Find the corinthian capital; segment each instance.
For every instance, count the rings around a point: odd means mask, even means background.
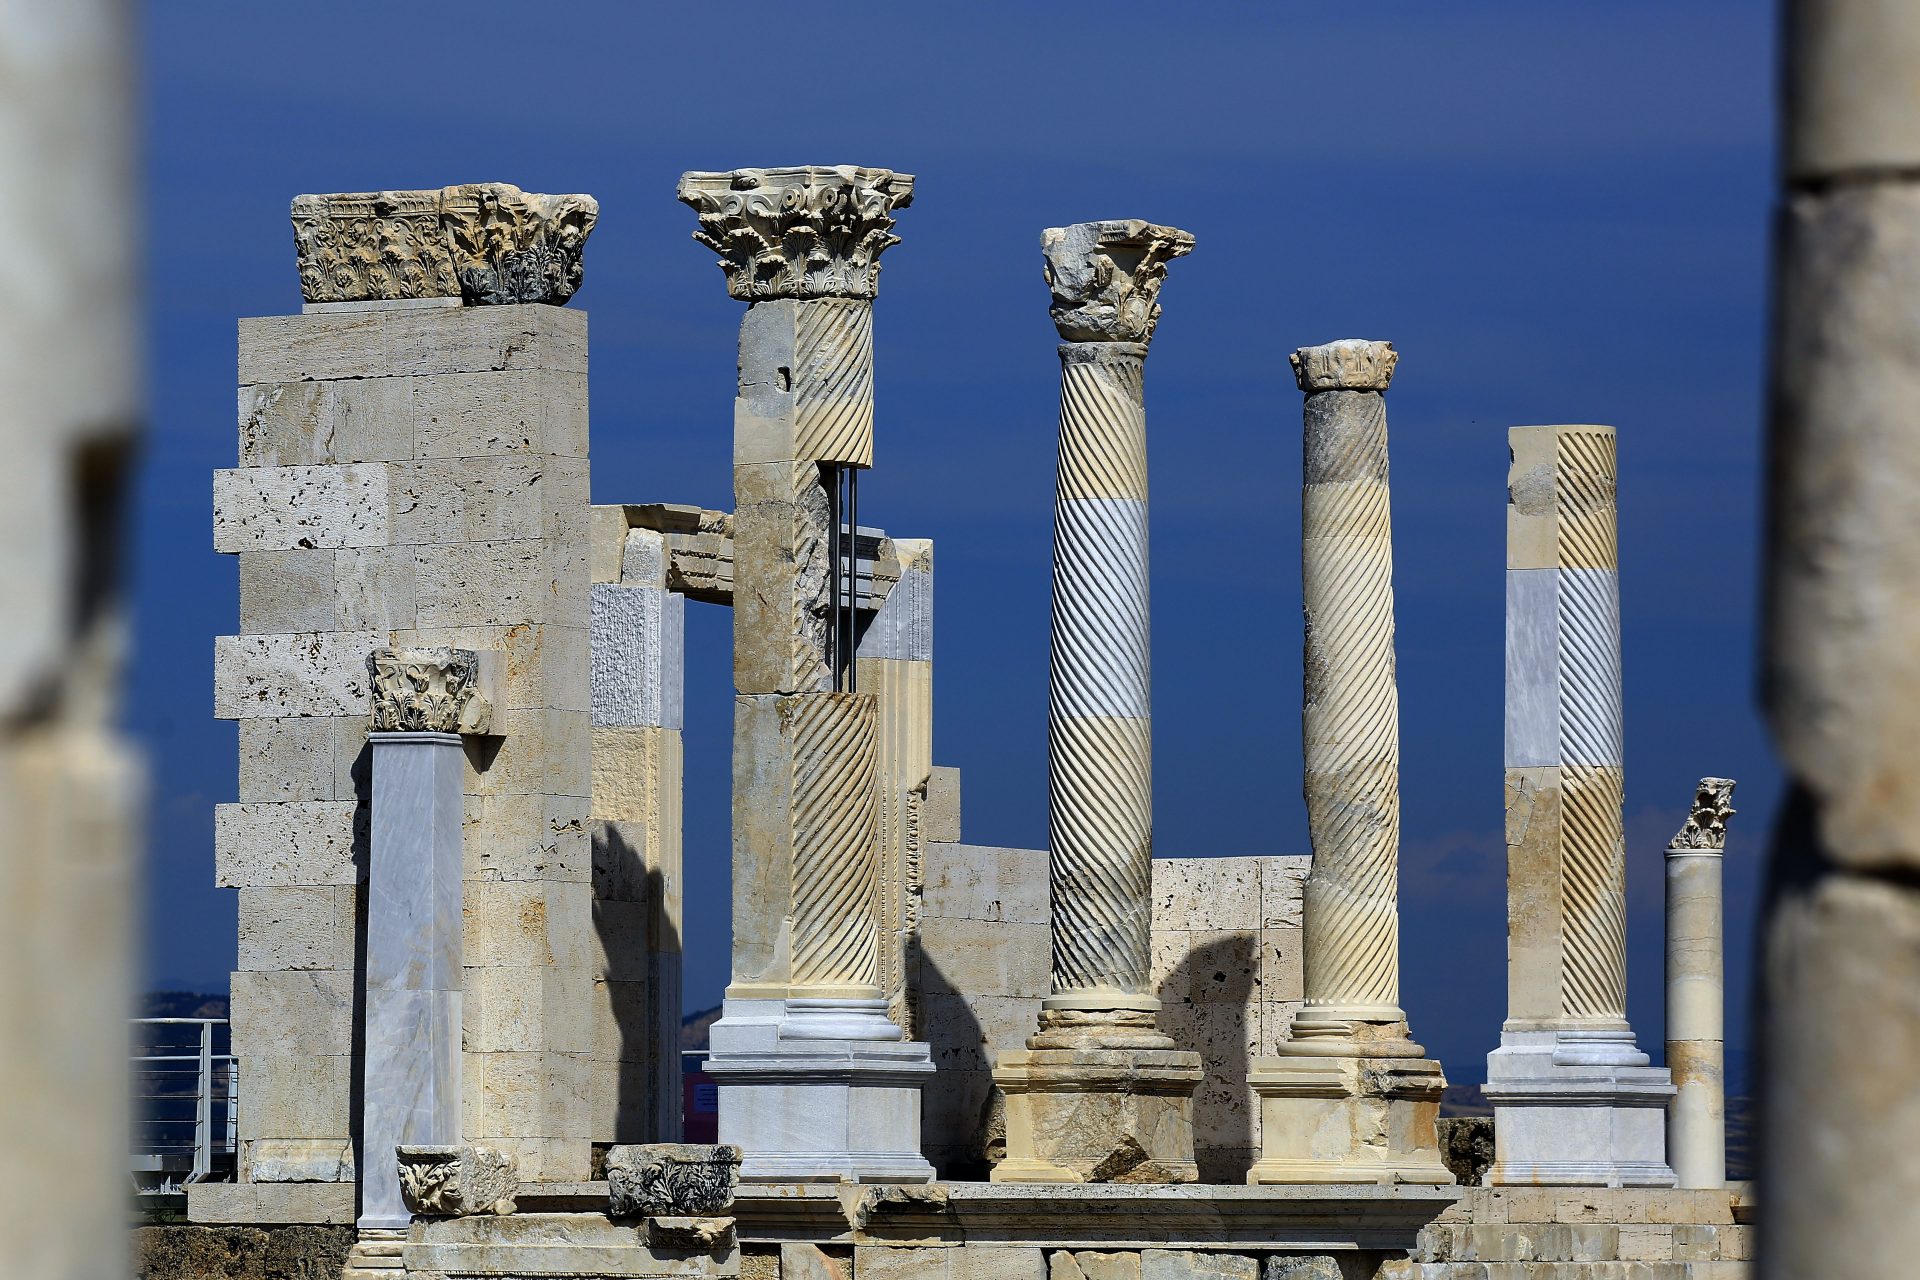
[[[1689,816],[1684,826],[1670,842],[1669,848],[1724,850],[1727,831],[1727,822],[1736,811],[1730,802],[1736,783],[1731,779],[1709,777],[1700,780]]]
[[[877,294],[880,254],[900,240],[892,232],[894,211],[911,204],[914,177],[887,170],[843,165],[684,173],[678,186],[677,197],[696,211],[700,222],[694,238],[719,254],[731,297],[749,302],[775,298],[874,298]]]
[[[1053,296],[1051,315],[1062,339],[1069,342],[1150,342],[1161,311],[1156,299],[1166,274],[1166,263],[1193,250],[1194,237],[1186,231],[1136,220],[1115,220],[1074,224],[1042,231],[1046,279]]]
[[[1318,346],[1302,348],[1294,352],[1290,358],[1300,390],[1308,394],[1331,390],[1387,390],[1399,357],[1391,342],[1346,339]]]
[[[377,649],[367,659],[372,686],[372,729],[377,732],[432,732],[452,734],[486,734],[491,727],[492,705],[478,687],[480,669],[479,656],[474,651],[443,646]]]
[[[469,304],[564,303],[581,284],[583,246],[597,219],[597,202],[587,195],[532,195],[510,184],[486,183],[422,190],[297,196],[291,209],[303,298],[307,303],[459,297]]]

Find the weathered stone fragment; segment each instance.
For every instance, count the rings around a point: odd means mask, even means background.
[[[731,1206],[742,1154],[737,1146],[688,1144],[614,1145],[605,1157],[611,1212],[616,1216],[635,1216],[696,1218],[717,1216]]]
[[[403,1145],[397,1148],[402,1195],[409,1210],[422,1216],[471,1216],[480,1214],[511,1215],[519,1183],[511,1157],[486,1146]]]

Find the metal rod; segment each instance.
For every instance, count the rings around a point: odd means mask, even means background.
[[[847,627],[847,692],[857,692],[857,664],[855,648],[855,623],[859,597],[858,584],[859,531],[857,517],[857,489],[859,468],[847,467],[849,545]]]
[[[839,630],[840,482],[839,468],[825,463],[829,509],[829,546],[830,582],[827,645],[827,664],[829,668],[831,688],[839,689]]]

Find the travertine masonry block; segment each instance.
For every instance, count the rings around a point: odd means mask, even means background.
[[[463,961],[468,966],[550,966],[584,971],[591,961],[591,904],[585,884],[504,881],[469,881],[465,887]]]
[[[587,315],[581,311],[536,304],[525,305],[332,312],[242,319],[239,323],[239,380],[242,384],[378,378],[533,369],[583,374],[587,372]]]
[[[239,801],[258,804],[291,801],[324,801],[338,798],[335,793],[333,721],[325,717],[297,717],[281,719],[248,719],[239,721]]]
[[[389,534],[389,469],[381,463],[327,466],[259,467],[214,472],[214,550],[225,553],[383,545]]]
[[[825,690],[830,682],[825,660],[830,583],[828,498],[818,465],[803,461],[735,466],[736,534],[734,541],[735,689],[746,694],[790,693]]]
[[[442,375],[423,380],[414,426],[415,454],[421,458],[464,458],[487,455],[527,453],[586,459],[588,382],[584,372],[531,368]]]
[[[371,548],[343,548],[333,553],[327,601],[331,627],[341,630],[397,631],[414,626],[417,618],[415,553],[407,547],[375,547]]]
[[[467,797],[463,822],[463,850],[467,880],[519,880],[587,883],[591,879],[592,864],[588,828],[588,802],[585,798],[531,793]]]
[[[243,971],[312,970],[352,971],[355,961],[357,891],[352,885],[246,888],[239,891],[238,932],[238,965]]]
[[[366,877],[364,858],[356,848],[356,804],[351,801],[308,801],[266,804],[239,803],[215,805],[215,869],[217,886],[233,888],[277,886],[352,885]]]
[[[239,578],[240,626],[247,633],[290,633],[327,631],[336,625],[333,604],[335,589],[335,551],[328,549],[243,552],[238,556]]]
[[[304,634],[224,636],[215,639],[215,718],[322,716],[367,716],[370,709],[366,659],[371,650],[387,643],[386,632],[355,631]]]
[[[250,385],[239,387],[239,462],[244,467],[272,467],[400,460],[413,456],[411,380],[406,378],[358,378],[340,381]]]
[[[570,555],[540,540],[520,539],[494,542],[465,542],[418,547],[415,562],[417,624],[421,627],[489,625],[512,625],[525,622],[576,623],[587,615],[585,572],[574,575]]]
[[[929,842],[959,843],[962,838],[961,811],[961,770],[955,766],[932,766],[924,815],[926,838]]]
[[[354,975],[351,970],[305,970],[268,972],[235,971],[231,976],[231,1023],[233,1035],[252,1053],[322,1056],[343,1052],[351,1045],[353,1036]]]
[[[351,1133],[350,1120],[353,1058],[342,1055],[257,1053],[241,1055],[238,1066],[238,1127],[241,1140],[346,1137]]]
[[[394,645],[446,645],[500,654],[500,693],[495,707],[510,710],[550,709],[585,712],[590,707],[588,632],[585,625],[522,623],[507,625],[447,625],[425,626],[394,632]]]
[[[522,966],[473,966],[465,969],[462,1008],[465,1050],[470,1053],[588,1052],[593,1046],[582,977],[577,971]]]
[[[926,994],[998,995],[1038,999],[1050,993],[1049,949],[1050,942],[1048,926],[953,919],[942,921],[938,929],[929,928],[924,918],[920,950],[920,990]]]
[[[1141,1280],[1259,1280],[1259,1265],[1256,1259],[1245,1255],[1185,1250],[1148,1249],[1141,1252]]]

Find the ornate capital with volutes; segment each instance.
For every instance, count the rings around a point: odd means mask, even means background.
[[[693,238],[718,253],[730,296],[740,300],[839,298],[872,299],[877,293],[881,254],[900,239],[892,234],[894,211],[910,205],[914,182],[912,175],[855,166],[804,166],[682,174],[676,196],[696,211],[700,225]]]
[[[1728,821],[1736,811],[1730,802],[1736,783],[1733,779],[1708,777],[1700,780],[1688,819],[1683,827],[1670,843],[1671,849],[1710,850],[1724,850]]]
[[[291,208],[303,299],[309,303],[458,298],[468,304],[565,303],[582,283],[584,245],[597,220],[598,203],[590,196],[527,194],[509,183],[451,185],[442,189],[297,196]]]
[[[1052,294],[1051,315],[1061,338],[1068,342],[1125,342],[1143,344],[1150,342],[1161,312],[1157,297],[1166,274],[1167,263],[1192,251],[1195,237],[1183,230],[1132,219],[1081,223],[1042,231],[1045,277]]]
[[[1290,358],[1300,391],[1308,394],[1332,390],[1386,391],[1399,358],[1392,342],[1345,339],[1322,345],[1297,349]]]
[[[474,651],[443,646],[378,649],[367,658],[372,688],[372,730],[376,732],[426,732],[479,735],[490,732],[493,708],[479,687],[480,656]]]

